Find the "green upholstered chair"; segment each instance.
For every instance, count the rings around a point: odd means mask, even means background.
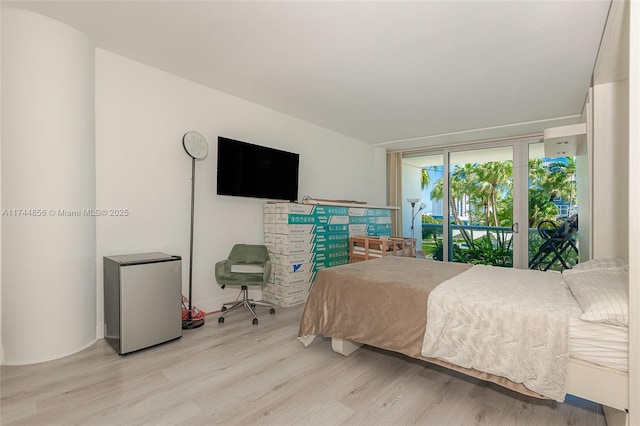
[[[254,309],[256,305],[270,307],[270,314],[274,314],[275,310],[272,305],[262,302],[251,300],[248,296],[248,286],[264,287],[268,280],[271,272],[271,262],[267,248],[263,245],[236,244],[232,249],[227,259],[216,263],[215,268],[215,276],[218,283],[223,289],[227,286],[241,286],[242,299],[224,303],[221,310],[221,315],[218,319],[218,323],[224,323],[225,315],[233,309],[243,306],[250,310],[253,316],[252,324],[258,324],[258,319]],[[254,273],[253,268],[258,269]],[[251,269],[251,271],[246,272],[247,269]]]

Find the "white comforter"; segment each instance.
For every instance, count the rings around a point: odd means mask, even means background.
[[[422,356],[440,359],[461,366],[505,377],[517,383],[521,383],[531,390],[558,401],[564,401],[568,358],[568,318],[570,307],[567,290],[559,273],[511,269],[477,265],[440,285],[432,291],[428,299],[427,324],[422,351]]]

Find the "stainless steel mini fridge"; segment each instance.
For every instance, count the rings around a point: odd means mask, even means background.
[[[181,257],[158,252],[103,257],[104,273],[104,298],[105,338],[117,352],[121,355],[149,347],[181,337],[182,333],[181,308]]]

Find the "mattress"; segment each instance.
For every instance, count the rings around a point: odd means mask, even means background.
[[[431,262],[413,258],[390,256],[385,256],[376,259],[320,270],[313,286],[302,317],[298,337],[307,346],[316,335],[345,339],[401,353],[455,370],[474,377],[493,382],[526,395],[541,397],[519,383],[515,383],[505,378],[458,366],[437,359],[425,358],[421,354],[426,324],[427,301],[430,292],[440,283],[468,269],[471,265],[456,263]],[[581,310],[571,295],[573,317],[570,321],[570,357],[626,371],[626,336],[620,336],[620,328],[601,324],[587,323],[579,319]]]
[[[506,378],[454,365],[438,359],[426,358],[421,355],[426,325],[428,295],[437,285],[468,269],[473,265],[458,263],[445,263],[398,256],[384,256],[374,259],[320,270],[308,298],[301,320],[298,338],[305,346],[310,344],[316,335],[344,339],[404,354],[410,357],[427,361],[483,380],[492,382],[528,396],[542,397],[520,383],[516,383]]]
[[[569,319],[569,353],[571,357],[626,372],[628,371],[628,328],[601,323],[590,322],[579,319],[583,312],[573,297],[569,297],[573,304]]]

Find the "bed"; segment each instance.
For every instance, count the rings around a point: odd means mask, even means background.
[[[333,350],[346,356],[364,344],[396,352],[439,365],[488,381],[529,396],[562,400],[567,393],[602,404],[609,419],[613,414],[624,424],[628,402],[627,343],[628,333],[622,324],[605,324],[600,321],[584,320],[585,313],[566,283],[583,279],[608,281],[611,273],[618,274],[623,267],[619,262],[594,264],[595,272],[586,267],[565,274],[438,262],[390,256],[319,271],[302,315],[298,338],[307,347],[317,335],[331,338]],[[489,364],[502,356],[488,356],[480,343],[489,336],[511,332],[492,330],[492,323],[499,322],[510,324],[521,321],[508,316],[516,315],[525,304],[520,301],[537,297],[541,287],[556,293],[542,296],[545,303],[534,301],[533,321],[549,321],[550,334],[558,335],[552,339],[542,334],[529,344],[540,347],[546,345],[557,346],[552,353],[541,352],[540,356],[558,364],[555,371],[545,373],[552,382],[556,375],[562,376],[558,388],[549,391],[547,382],[537,387],[516,376],[493,374],[492,369],[476,368],[484,365],[475,359],[469,363],[459,357],[460,351],[440,344],[448,339],[463,346],[469,330],[484,329],[477,324],[486,324],[488,335],[471,336],[477,340],[471,345]],[[517,296],[489,296],[489,303],[500,308],[483,319],[461,320],[447,316],[466,300],[476,304],[469,311],[484,304],[481,295],[501,289],[484,289],[478,283],[490,277],[489,288],[498,283],[515,288],[518,283],[525,293]],[[517,347],[511,356],[520,357],[526,352]],[[549,308],[543,307],[547,302],[554,303],[559,303]],[[525,322],[518,326],[534,329]],[[461,358],[474,358],[473,354],[467,354]],[[602,307],[592,300],[594,308]],[[540,319],[540,306],[545,319]],[[510,340],[524,340],[517,336]]]

